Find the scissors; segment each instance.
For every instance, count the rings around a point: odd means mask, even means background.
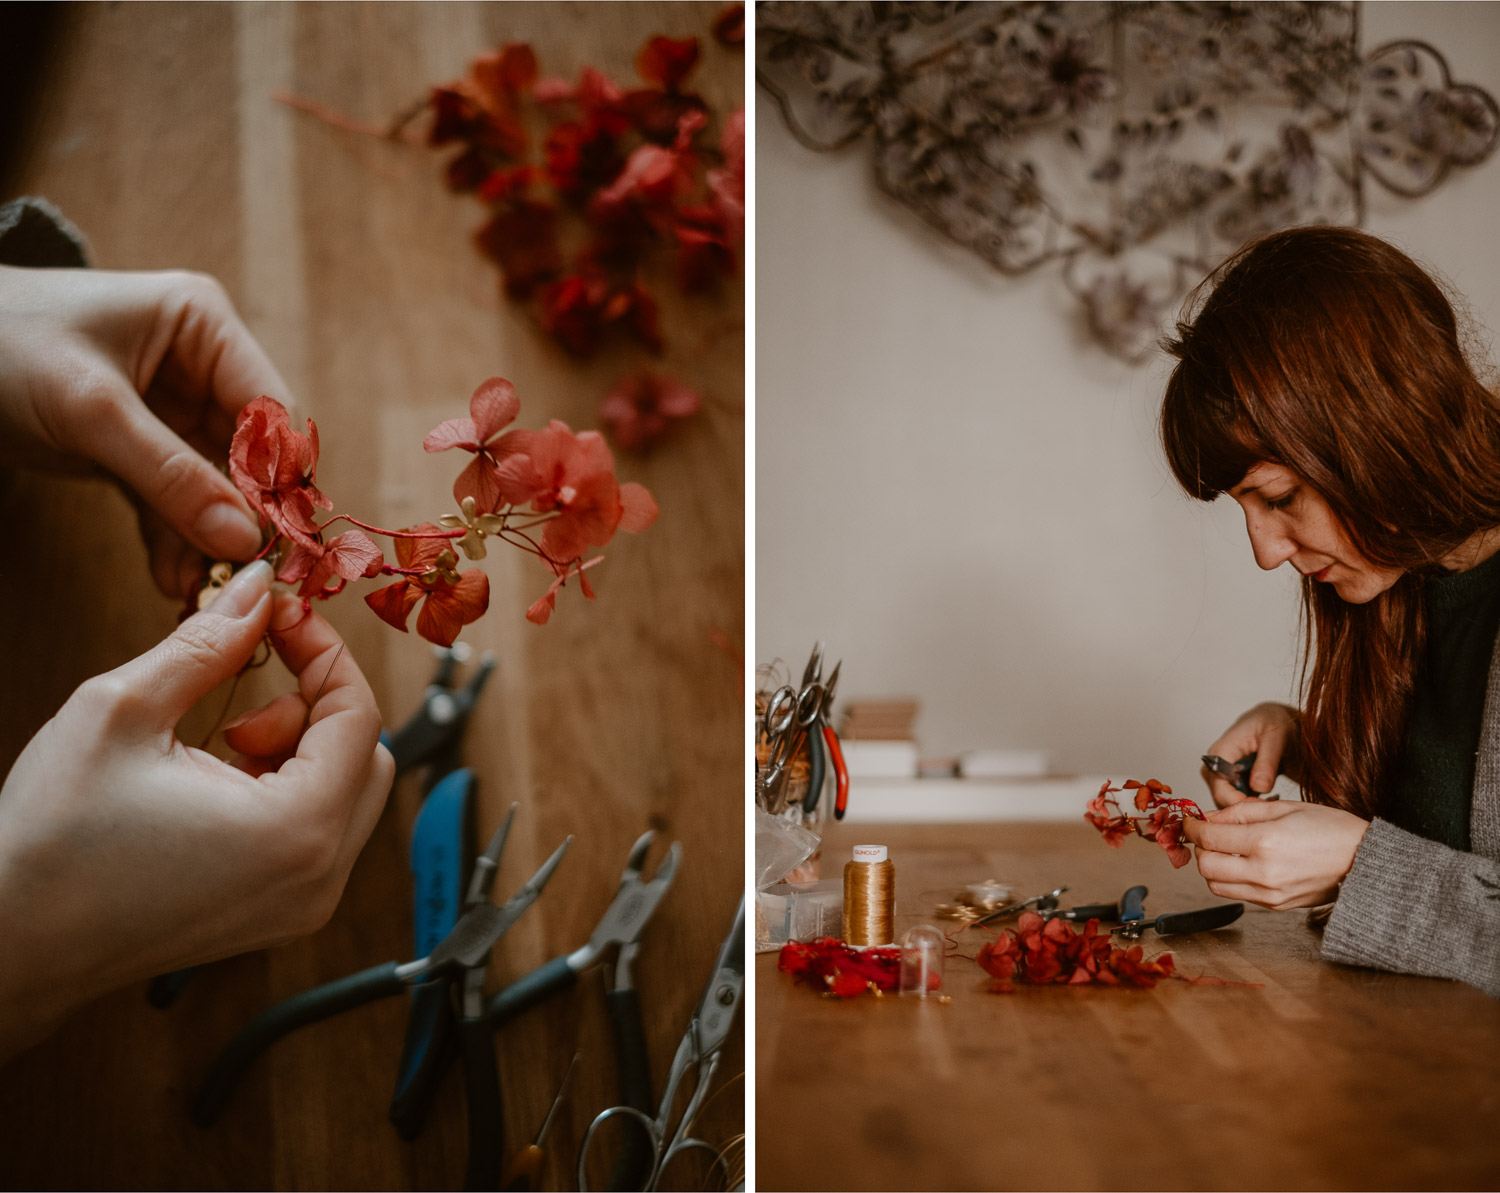
[[[705,1150],[718,1161],[722,1149],[691,1135],[696,1118],[707,1097],[724,1046],[736,1018],[745,986],[744,933],[744,898],[742,894],[732,928],[720,948],[713,972],[677,1050],[655,1118],[632,1106],[613,1106],[597,1114],[586,1132],[580,1152],[577,1173],[579,1191],[588,1191],[587,1163],[601,1124],[620,1115],[639,1125],[650,1144],[650,1167],[646,1179],[638,1188],[648,1192],[657,1189],[664,1169],[678,1155],[689,1150]],[[690,1069],[696,1071],[696,1083],[674,1127],[671,1121],[680,1090]]]
[[[796,690],[786,684],[775,691],[769,701],[763,721],[764,730],[771,744],[771,754],[762,780],[765,790],[773,792],[773,802],[779,803],[789,776],[788,765],[795,756],[808,729],[816,723],[824,701],[824,690],[821,684],[812,682]]]

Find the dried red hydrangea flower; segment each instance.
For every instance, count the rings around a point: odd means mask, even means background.
[[[441,646],[452,646],[463,626],[479,619],[489,608],[489,581],[484,571],[472,568],[460,574],[455,570],[456,558],[449,544],[439,537],[398,537],[395,541],[400,568],[416,572],[364,597],[371,609],[391,626],[407,633],[406,622],[413,608],[420,602],[422,606],[418,616],[418,633],[423,637]],[[411,529],[417,534],[440,535],[439,527],[427,522]]]
[[[1115,788],[1107,779],[1095,797],[1089,801],[1084,816],[1104,837],[1107,844],[1118,849],[1126,837],[1132,834],[1153,839],[1162,847],[1175,867],[1179,868],[1191,860],[1191,851],[1182,832],[1182,824],[1185,819],[1204,819],[1203,814],[1196,804],[1186,799],[1171,798],[1172,789],[1154,778],[1143,783],[1132,779]],[[1112,795],[1127,790],[1135,790],[1135,808],[1148,814],[1144,816],[1128,816]]]
[[[585,572],[603,558],[582,559],[584,549],[605,545],[619,529],[639,533],[659,515],[655,501],[643,486],[616,480],[612,455],[598,431],[576,433],[556,420],[543,431],[505,430],[520,411],[512,383],[495,377],[479,385],[471,396],[469,417],[442,421],[423,440],[428,453],[459,448],[473,455],[452,489],[460,511],[410,529],[386,530],[340,512],[319,525],[312,511],[333,506],[314,484],[319,438],[310,419],[306,436],[292,429],[287,411],[272,398],[260,396],[241,413],[230,451],[231,473],[238,487],[262,516],[270,533],[261,556],[278,559],[277,580],[298,585],[305,613],[313,600],[334,597],[351,581],[383,574],[398,579],[364,597],[372,611],[403,633],[418,605],[417,633],[439,645],[450,646],[461,630],[487,612],[490,585],[483,571],[457,571],[458,551],[471,560],[485,559],[490,539],[536,554],[554,574],[550,588],[527,612],[528,620],[544,624],[554,610],[558,591],[574,576],[587,599],[595,596]],[[393,539],[397,564],[390,564],[365,531]],[[327,529],[340,520],[354,525],[331,539]]]
[[[575,560],[589,546],[605,546],[619,529],[637,534],[654,523],[659,512],[654,500],[643,486],[633,483],[620,484],[615,477],[612,455],[599,432],[591,431],[575,433],[563,422],[554,419],[546,430],[532,433],[524,454],[515,454],[499,465],[500,485],[517,505],[528,501],[533,512],[555,514],[545,525],[540,540],[541,551],[557,565]]]
[[[702,399],[696,390],[673,377],[642,370],[622,378],[602,401],[597,412],[598,419],[608,430],[616,444],[625,450],[639,454],[646,454],[676,422],[698,412]]]
[[[733,3],[725,7],[716,18],[713,25],[714,36],[723,45],[736,47],[743,46],[745,33],[745,5],[741,3]]]
[[[869,992],[882,993],[898,989],[901,949],[893,947],[855,949],[841,940],[824,938],[808,942],[788,941],[781,949],[778,959],[778,969],[798,982],[820,990],[828,996],[839,998],[853,998]]]
[[[529,47],[518,43],[476,60],[466,78],[432,91],[430,144],[462,143],[464,150],[447,167],[450,187],[476,193],[489,209],[489,219],[476,234],[477,247],[500,266],[506,292],[512,299],[533,302],[542,329],[575,356],[592,356],[614,330],[632,335],[654,353],[661,349],[657,302],[640,281],[653,253],[673,254],[680,288],[689,293],[707,290],[739,268],[736,248],[743,238],[744,180],[744,109],[726,120],[718,150],[698,145],[711,113],[702,98],[686,88],[702,52],[698,39],[655,37],[643,44],[635,63],[645,86],[627,90],[593,67],[582,68],[576,83],[537,77],[536,59]],[[534,159],[522,116],[528,98],[549,127]],[[581,237],[563,226],[563,217],[583,225]],[[724,14],[724,28],[732,37],[733,14]]]
[[[456,448],[475,453],[475,457],[459,476],[453,487],[454,500],[461,506],[466,498],[472,498],[479,513],[492,513],[503,503],[513,503],[517,498],[506,494],[499,472],[499,462],[526,449],[531,433],[519,430],[501,434],[502,430],[517,417],[521,405],[510,382],[499,377],[489,379],[476,388],[470,399],[470,417],[443,421],[424,438],[423,447],[427,453],[437,453]]]
[[[229,451],[230,476],[249,502],[276,531],[309,548],[318,546],[319,525],[314,520],[315,509],[332,510],[332,503],[314,484],[319,450],[318,434],[314,422],[308,418],[306,436],[292,429],[288,412],[280,403],[265,395],[252,400],[240,413]]]
[[[1093,984],[1152,988],[1159,979],[1176,977],[1174,959],[1170,953],[1146,960],[1141,946],[1118,947],[1108,935],[1099,935],[1099,920],[1089,920],[1080,931],[1061,919],[1046,920],[1032,911],[1020,916],[1015,930],[1003,930],[997,939],[982,946],[976,961],[992,977],[991,992],[1014,992],[1016,981],[1034,985],[1057,984]]]
[[[322,544],[306,545],[298,541],[282,562],[275,578],[286,583],[301,582],[299,596],[326,599],[340,592],[348,581],[380,575],[385,561],[381,551],[368,536],[358,529],[352,529]],[[329,581],[337,579],[337,585],[331,589],[327,587]]]

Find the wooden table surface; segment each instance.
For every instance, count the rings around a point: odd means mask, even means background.
[[[100,268],[195,268],[218,276],[322,433],[318,482],[346,511],[396,527],[448,511],[456,456],[425,456],[420,438],[442,419],[466,415],[470,390],[495,373],[516,382],[523,426],[596,426],[595,407],[614,380],[644,362],[627,344],[582,365],[567,357],[500,295],[498,275],[469,242],[483,209],[442,186],[442,153],[353,136],[272,102],[283,88],[378,125],[466,69],[470,58],[507,40],[530,40],[546,74],[572,78],[589,63],[630,85],[636,48],[656,32],[704,39],[696,85],[721,117],[743,102],[744,54],[713,42],[711,4],[124,4],[69,8],[0,196],[47,195],[86,232]],[[732,917],[743,881],[743,298],[737,278],[716,297],[688,303],[675,294],[667,263],[659,282],[667,349],[658,366],[702,389],[705,409],[646,460],[616,454],[620,478],[647,484],[663,511],[653,530],[611,543],[590,605],[570,586],[546,628],[522,618],[550,576],[518,552],[490,551],[491,611],[463,637],[500,658],[466,740],[466,759],[480,774],[480,831],[487,834],[513,799],[522,806],[496,891],[508,894],[570,831],[579,837],[547,891],[502,943],[490,974],[491,989],[584,942],[614,893],[629,845],[648,825],[659,830],[652,866],[672,839],[686,848],[678,879],[647,930],[635,969],[658,1089]],[[407,1144],[386,1123],[406,1008],[393,999],[296,1033],[258,1065],[215,1128],[202,1132],[188,1123],[187,1100],[213,1054],[247,1018],[289,993],[411,952],[411,887],[406,853],[418,793],[411,778],[399,784],[329,926],[304,942],[223,962],[200,973],[170,1012],[149,1009],[140,985],[103,999],[0,1073],[0,1181],[7,1187],[443,1188],[461,1183],[466,1143],[462,1083],[453,1072],[423,1136]],[[153,590],[128,505],[105,484],[9,475],[0,484],[0,508],[12,547],[0,564],[6,664],[0,677],[0,763],[4,768],[79,682],[145,651],[173,627],[176,608]],[[572,1187],[574,1154],[591,1115],[619,1098],[599,972],[496,1033],[510,1146],[534,1135],[576,1047],[584,1056],[552,1137],[541,1188]],[[414,712],[435,660],[422,640],[389,630],[352,594],[324,607],[372,684],[389,725]],[[716,1139],[743,1131],[743,1086],[732,1087],[703,1126]],[[290,687],[273,666],[240,686],[236,710]],[[222,692],[182,734],[194,742],[217,718]],[[724,1077],[743,1070],[739,1043],[724,1059]],[[44,569],[54,578],[43,595],[27,581]]]
[[[1260,983],[1255,986],[1194,985],[1173,980],[1144,989],[1019,986],[1012,994],[990,994],[986,975],[970,960],[948,959],[945,986],[950,1004],[888,996],[844,1001],[823,997],[776,971],[775,953],[756,958],[756,1181],[758,1189],[1493,1189],[1500,1186],[1500,1004],[1464,984],[1329,965],[1318,959],[1318,938],[1300,913],[1249,909],[1235,925],[1211,933],[1166,939],[1145,935],[1147,954],[1171,950],[1182,973]],[[987,877],[1015,883],[1026,895],[1069,883],[1069,901],[1109,902],[1135,882],[1149,885],[1148,914],[1218,903],[1191,867],[1175,872],[1157,848],[1138,839],[1112,851],[1083,823],[837,827],[825,839],[824,874],[837,874],[854,843],[887,843],[897,872],[898,932],[930,919],[933,902]],[[957,937],[970,958],[985,936],[971,927]]]

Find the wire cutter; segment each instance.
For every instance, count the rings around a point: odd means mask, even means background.
[[[462,986],[466,1008],[477,1005],[471,990],[478,990],[494,944],[538,897],[573,840],[570,835],[502,907],[487,899],[514,814],[514,807],[473,869],[467,908],[451,932],[426,956],[404,964],[389,962],[301,993],[276,1004],[246,1025],[215,1059],[196,1096],[191,1116],[198,1125],[207,1127],[216,1120],[243,1074],[260,1054],[290,1032],[361,1005],[401,993],[413,983],[430,981]],[[486,1029],[482,1037],[466,1019],[460,1021],[459,1036],[469,1098],[470,1148],[468,1187],[496,1187],[503,1157],[498,1076],[492,1042]]]
[[[632,966],[639,949],[639,937],[673,880],[683,851],[680,842],[673,842],[650,881],[642,881],[643,866],[655,833],[649,829],[633,843],[615,896],[586,944],[546,963],[487,998],[481,1015],[490,1033],[545,998],[572,984],[611,947],[618,947],[611,986],[606,996],[615,1041],[623,1101],[651,1107],[650,1075],[640,1002],[632,980]],[[429,1109],[436,1086],[436,1082],[416,1091],[405,1111],[413,1124],[419,1127]],[[451,1049],[439,1060],[439,1077],[453,1057]]]
[[[696,1118],[705,1101],[745,990],[744,898],[742,894],[732,928],[721,945],[714,968],[696,1010],[678,1046],[655,1117],[633,1105],[613,1106],[597,1114],[585,1134],[578,1161],[578,1189],[589,1190],[587,1164],[600,1126],[612,1118],[625,1117],[641,1128],[636,1133],[649,1148],[650,1167],[644,1181],[626,1187],[656,1190],[664,1169],[674,1157],[688,1150],[707,1150],[718,1163],[722,1150],[692,1135]],[[671,1122],[678,1097],[690,1069],[696,1073],[695,1085],[674,1127]]]
[[[1244,904],[1239,902],[1218,905],[1186,912],[1159,915],[1153,920],[1148,919],[1143,905],[1149,889],[1141,884],[1130,888],[1122,895],[1115,918],[1121,922],[1110,933],[1131,940],[1138,940],[1148,928],[1160,935],[1184,934],[1215,929],[1234,922],[1244,913]]]
[[[1253,790],[1248,782],[1258,754],[1253,752],[1232,763],[1216,755],[1205,755],[1200,758],[1207,770],[1229,782],[1236,790],[1249,797],[1270,801],[1279,799],[1278,795],[1272,793],[1262,794]]]
[[[1046,893],[1007,903],[972,921],[973,925],[984,925],[1000,919],[1019,914],[1025,910],[1030,909],[1045,915],[1057,908],[1059,896],[1070,888],[1065,885]]]

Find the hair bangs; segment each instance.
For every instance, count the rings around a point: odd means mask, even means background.
[[[1209,381],[1195,362],[1184,355],[1168,381],[1161,412],[1161,433],[1166,456],[1176,480],[1186,492],[1198,500],[1209,501],[1238,484],[1257,462],[1272,458],[1245,417],[1242,404],[1222,386]]]

